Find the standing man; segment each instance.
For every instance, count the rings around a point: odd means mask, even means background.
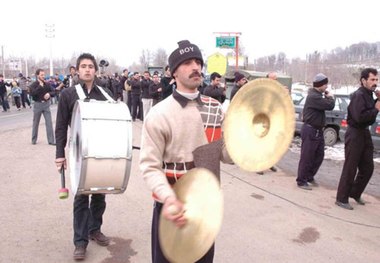
[[[5,112],[10,111],[10,107],[8,102],[7,93],[7,87],[11,87],[11,84],[8,83],[4,81],[4,78],[2,74],[0,74],[0,101],[2,108],[3,106],[3,111],[1,112]]]
[[[163,90],[162,91],[162,98],[163,100],[170,96],[175,88],[176,87],[175,80],[172,76],[170,67],[168,64],[165,68],[164,77],[162,77],[161,82]]]
[[[354,209],[348,202],[349,197],[353,198],[359,205],[366,205],[361,196],[367,185],[373,173],[374,168],[373,155],[374,148],[370,132],[368,128],[375,122],[377,114],[380,110],[380,93],[375,91],[378,81],[378,71],[373,68],[366,68],[361,73],[360,79],[361,87],[356,90],[352,95],[348,109],[347,119],[348,127],[345,136],[345,160],[337,192],[336,205],[349,210]],[[375,92],[377,98],[375,101],[371,93]]]
[[[221,103],[223,103],[226,94],[226,90],[220,86],[220,81],[222,76],[218,73],[217,72],[213,72],[210,76],[210,78],[211,82],[209,86],[205,87],[204,91],[203,92],[204,95],[209,96],[217,100]]]
[[[162,84],[160,83],[158,73],[154,73],[152,79],[153,77],[153,80],[149,87],[149,93],[153,100],[152,106],[156,105],[161,99],[162,88]]]
[[[315,182],[314,177],[323,161],[324,157],[324,148],[325,144],[324,140],[323,129],[325,125],[325,111],[334,109],[335,103],[335,99],[332,94],[326,91],[328,82],[328,78],[324,74],[320,73],[315,76],[313,83],[313,88],[309,89],[307,98],[306,99],[303,111],[303,121],[304,123],[301,129],[301,137],[302,141],[300,159],[298,169],[297,184],[301,189],[308,190],[313,190],[309,184],[315,186],[319,185]]]
[[[235,84],[231,92],[230,102],[233,98],[240,88],[247,83],[247,80],[243,74],[239,72],[235,72],[234,74],[235,78]]]
[[[33,114],[32,142],[33,146],[37,143],[38,133],[39,124],[42,113],[44,115],[47,137],[49,145],[55,145],[54,136],[50,106],[50,100],[53,95],[54,97],[54,91],[52,91],[51,87],[48,82],[45,81],[45,72],[41,69],[37,69],[35,74],[37,79],[30,86],[30,93],[34,101]]]
[[[59,172],[63,165],[66,170],[67,164],[65,154],[65,148],[67,141],[67,132],[70,124],[75,103],[79,98],[78,92],[83,94],[84,99],[107,100],[106,95],[111,97],[112,93],[107,89],[95,85],[95,75],[98,69],[98,65],[94,57],[90,54],[84,53],[77,58],[76,68],[79,74],[79,84],[63,90],[61,94],[60,101],[58,107],[55,132],[57,140],[56,153],[56,158],[55,162]],[[85,258],[87,245],[89,239],[93,240],[98,244],[102,246],[109,246],[109,238],[104,235],[101,231],[101,227],[106,206],[105,198],[105,194],[91,194],[91,202],[89,202],[89,195],[79,195],[74,196],[73,224],[74,232],[74,241],[75,249],[73,255],[74,260],[82,260]]]
[[[18,84],[19,82],[19,87],[21,88],[22,92],[21,97],[21,101],[23,108],[26,108],[25,102],[27,103],[30,108],[31,108],[31,104],[28,98],[28,81],[26,77],[21,73],[19,73],[19,79]]]
[[[165,263],[169,261],[164,257],[160,246],[158,234],[159,218],[161,211],[165,217],[179,227],[187,224],[183,209],[183,203],[176,196],[171,186],[183,175],[195,166],[193,152],[199,147],[221,139],[221,122],[223,118],[223,113],[221,105],[218,101],[206,96],[200,95],[198,88],[202,81],[201,72],[204,62],[199,48],[187,40],[178,42],[179,47],[169,55],[169,64],[174,78],[177,84],[177,89],[173,91],[173,94],[152,108],[144,123],[142,134],[142,141],[140,159],[140,166],[144,180],[153,192],[155,200],[152,225],[152,263]],[[232,162],[228,156],[223,143],[220,141],[219,152],[213,152],[218,168],[222,159],[227,162]],[[198,262],[213,262],[214,246],[207,252]],[[176,207],[179,213],[175,215],[170,213],[170,206]]]
[[[143,107],[143,119],[145,119],[147,115],[153,104],[153,99],[149,91],[149,87],[152,83],[151,77],[149,71],[145,71],[143,77],[143,78],[141,81],[141,98]]]
[[[131,92],[131,103],[132,109],[131,114],[133,122],[134,121],[136,121],[136,118],[140,118],[139,113],[141,113],[141,80],[139,72],[134,72],[133,75],[131,82],[130,80]]]

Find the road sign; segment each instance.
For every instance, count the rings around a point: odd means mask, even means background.
[[[235,48],[236,44],[236,37],[234,36],[224,36],[220,37],[216,37],[216,47],[223,48]]]

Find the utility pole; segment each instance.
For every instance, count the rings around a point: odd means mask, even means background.
[[[4,57],[4,48],[2,45],[1,48],[2,60],[1,58],[2,66],[2,73],[5,79],[5,72]]]
[[[52,50],[52,40],[55,36],[55,25],[53,24],[45,24],[45,37],[49,39],[50,51],[50,76],[53,76],[53,67]]]

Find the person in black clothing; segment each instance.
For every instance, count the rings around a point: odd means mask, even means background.
[[[139,72],[134,72],[132,80],[130,81],[131,89],[132,106],[132,110],[131,114],[132,116],[132,120],[135,121],[139,116],[141,111],[140,107],[141,101],[141,83],[140,76]]]
[[[378,71],[373,68],[366,68],[361,73],[360,79],[361,85],[351,96],[350,102],[348,106],[347,122],[348,126],[345,136],[345,159],[337,192],[336,201],[336,205],[349,210],[354,209],[348,202],[349,197],[353,198],[359,205],[364,205],[365,203],[361,196],[367,185],[373,173],[374,168],[373,155],[374,148],[370,132],[368,128],[375,122],[377,114],[380,110],[380,92],[376,90],[378,79]],[[376,95],[377,99],[373,100],[373,91]]]
[[[11,84],[6,82],[5,82],[3,78],[4,78],[2,74],[0,74],[0,102],[3,108],[3,112],[5,112],[10,111],[10,107],[8,102],[7,93],[7,87],[11,87]]]
[[[172,94],[172,93],[176,86],[175,80],[176,79],[172,78],[170,68],[171,67],[167,66],[165,68],[164,76],[161,80],[162,88],[162,100],[163,100]]]
[[[162,84],[159,81],[159,77],[157,73],[155,74],[152,75],[153,80],[149,87],[149,93],[153,100],[153,102],[152,106],[156,105],[161,99],[162,88]]]
[[[119,86],[120,84],[120,89],[121,89],[123,93],[122,100],[123,101],[127,104],[128,107],[130,112],[131,112],[131,91],[125,89],[126,85],[125,81],[126,83],[127,81],[127,85],[129,85],[129,74],[128,69],[125,69],[124,68],[122,77],[120,79]]]
[[[301,189],[308,190],[312,190],[310,185],[317,186],[314,177],[323,161],[324,155],[324,145],[325,147],[323,129],[325,125],[325,111],[334,109],[335,101],[334,97],[331,93],[326,91],[327,87],[328,79],[324,74],[319,73],[315,77],[313,84],[313,88],[309,89],[307,98],[306,99],[303,111],[303,121],[304,123],[301,129],[301,137],[302,141],[300,159],[298,169],[297,184]]]
[[[79,83],[75,86],[65,89],[62,91],[58,108],[56,122],[56,129],[55,131],[57,144],[56,149],[56,156],[55,163],[59,172],[62,166],[67,169],[67,164],[65,156],[65,148],[67,141],[67,133],[69,125],[71,121],[74,106],[79,97],[76,89],[82,89],[87,99],[106,100],[106,98],[102,93],[101,89],[103,89],[112,97],[112,93],[106,88],[102,88],[95,84],[95,74],[98,68],[95,58],[91,54],[85,53],[78,57],[76,67],[79,74]],[[105,198],[105,194],[92,194],[90,204],[89,199],[89,195],[81,195],[79,194],[74,197],[74,207],[73,214],[74,242],[75,248],[73,256],[75,260],[82,260],[85,258],[87,245],[89,239],[93,240],[98,244],[102,246],[109,246],[109,238],[104,235],[101,231],[101,227],[106,206]]]
[[[217,100],[221,103],[223,103],[225,98],[226,92],[225,88],[222,88],[220,85],[220,81],[222,76],[218,73],[217,72],[213,72],[210,76],[211,84],[204,89],[203,92],[204,95],[209,96]]]
[[[231,92],[230,102],[233,98],[240,88],[247,83],[247,79],[246,78],[243,74],[239,72],[235,72],[234,74],[235,78],[235,84]]]
[[[53,97],[55,93],[52,89],[49,83],[45,81],[45,72],[41,69],[37,69],[36,74],[37,80],[30,85],[30,93],[34,101],[33,112],[32,142],[33,145],[37,143],[38,133],[39,124],[42,113],[45,120],[46,130],[48,142],[51,145],[55,145],[54,138],[54,134],[51,114],[50,107],[50,101],[51,97]]]
[[[143,78],[141,81],[141,90],[142,94],[141,95],[141,99],[143,106],[143,117],[145,120],[146,116],[153,105],[153,99],[149,91],[149,87],[152,83],[151,77],[149,71],[145,71],[144,74]]]

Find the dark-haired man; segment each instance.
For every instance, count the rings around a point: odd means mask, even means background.
[[[223,103],[226,94],[226,90],[219,85],[221,85],[220,81],[222,76],[218,73],[217,72],[213,72],[210,76],[211,83],[210,84],[210,85],[205,88],[203,92],[204,95],[209,96],[217,100],[221,103]]]
[[[60,97],[60,101],[58,107],[55,132],[57,141],[56,152],[56,158],[55,162],[59,172],[63,165],[66,170],[67,164],[65,154],[65,148],[67,141],[67,136],[68,128],[70,124],[75,103],[80,99],[111,100],[112,94],[108,89],[96,85],[95,80],[95,75],[98,69],[98,66],[94,57],[91,54],[85,53],[78,57],[76,67],[79,79],[79,84],[63,90]],[[74,230],[74,242],[75,248],[73,256],[74,260],[84,260],[89,238],[93,240],[98,244],[106,247],[109,243],[109,238],[104,235],[101,231],[103,216],[106,207],[105,194],[91,194],[91,203],[89,200],[89,195],[83,195],[77,194],[74,198],[73,224]]]
[[[366,68],[361,73],[360,80],[361,86],[351,96],[350,102],[348,106],[347,119],[348,127],[345,136],[345,159],[336,197],[336,205],[349,210],[354,209],[348,202],[349,197],[353,198],[359,205],[364,205],[365,201],[361,197],[373,173],[374,168],[373,155],[374,148],[369,128],[376,120],[376,116],[380,110],[380,92],[376,91],[378,80],[378,71],[373,68]],[[376,101],[373,98],[373,92],[377,97]]]
[[[220,103],[216,100],[200,94],[198,88],[202,81],[201,72],[203,65],[203,58],[199,48],[187,40],[178,42],[178,48],[172,52],[169,58],[169,63],[173,77],[177,83],[177,87],[170,96],[153,107],[145,120],[142,132],[142,141],[140,159],[140,166],[143,177],[149,188],[153,191],[155,200],[152,225],[152,263],[165,263],[169,262],[163,254],[159,242],[158,230],[160,213],[179,227],[186,225],[186,219],[184,213],[184,205],[177,197],[171,186],[188,171],[195,167],[193,152],[200,147],[221,139],[221,124],[223,117],[223,111]],[[220,159],[226,162],[232,163],[222,141],[218,141],[220,145],[214,154],[217,168],[220,168]],[[213,261],[214,245],[209,250],[198,262],[208,263]],[[177,207],[179,213],[174,215],[169,211],[171,206]]]
[[[47,136],[48,142],[51,145],[55,145],[53,127],[51,114],[50,107],[50,100],[52,96],[54,96],[55,91],[53,91],[49,83],[45,81],[45,72],[41,69],[37,69],[35,73],[37,80],[30,85],[30,93],[34,101],[33,114],[32,140],[33,145],[37,143],[38,135],[39,123],[42,114],[44,116]]]

